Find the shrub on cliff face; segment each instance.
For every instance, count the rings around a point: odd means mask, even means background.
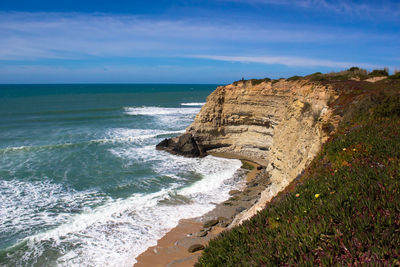
[[[388,77],[390,79],[400,79],[400,72],[398,72]]]
[[[295,81],[303,79],[303,77],[301,76],[293,76],[286,79],[289,81]]]
[[[266,77],[267,78],[260,79],[256,79],[244,80],[244,79],[236,81],[232,83],[233,85],[237,86],[240,82],[245,83],[249,81],[250,81],[252,86],[254,86],[260,84],[264,82],[268,82],[272,80],[271,79]]]
[[[252,170],[254,169],[254,166],[248,162],[243,160],[242,159],[242,164],[241,168],[243,169]]]
[[[352,67],[348,69],[348,71],[355,72],[355,71],[359,71],[361,69],[358,67]]]
[[[352,95],[353,99],[352,105],[362,105],[354,109],[344,109],[352,114],[342,123],[337,131],[324,146],[319,154],[301,176],[293,184],[295,190],[282,192],[263,210],[254,217],[241,225],[223,233],[217,238],[211,241],[200,258],[196,266],[290,266],[294,265],[351,266],[395,266],[399,264],[400,252],[400,127],[399,119],[400,90],[387,92],[390,85],[381,93],[369,95],[369,89],[343,93],[336,102],[346,104],[348,95]],[[352,113],[356,109],[361,113]]]
[[[333,131],[334,131],[335,128],[333,124],[329,122],[326,122],[328,123],[324,123],[322,126],[322,130],[327,134],[329,134]]]
[[[378,70],[377,68],[377,70],[373,70],[372,72],[368,74],[368,76],[373,77],[385,76],[389,76],[388,71],[387,69]]]
[[[252,85],[254,86],[260,84],[264,82],[268,82],[272,80],[269,78],[264,78],[262,79],[252,79],[250,80]]]
[[[317,72],[310,75],[304,77],[308,79],[311,81],[321,81],[326,80],[324,76],[321,72]]]

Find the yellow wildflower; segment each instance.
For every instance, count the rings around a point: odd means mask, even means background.
[[[346,148],[343,148],[343,151],[346,151]]]
[[[320,194],[315,194],[315,198],[319,198]]]
[[[356,151],[355,147],[354,149],[353,147],[353,151]]]

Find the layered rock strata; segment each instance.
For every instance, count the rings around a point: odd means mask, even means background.
[[[268,201],[298,176],[316,155],[327,137],[326,124],[333,128],[338,118],[333,118],[333,113],[328,106],[328,102],[333,101],[336,96],[335,91],[328,86],[303,80],[299,81],[289,81],[282,79],[277,82],[265,82],[253,86],[249,80],[225,86],[220,86],[211,94],[191,125],[186,129],[185,138],[194,142],[198,150],[194,149],[192,154],[184,152],[185,156],[198,156],[207,153],[213,153],[234,154],[241,158],[246,158],[265,166],[270,176],[271,185],[263,191],[258,201],[249,209],[238,215],[232,225],[238,224],[254,215],[257,211],[263,208]],[[179,137],[171,141],[163,140],[164,144],[157,147],[179,154],[180,152],[176,145],[168,146],[168,142],[175,144],[179,141]]]

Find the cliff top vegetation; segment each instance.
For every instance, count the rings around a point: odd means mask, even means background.
[[[389,79],[400,79],[400,72],[396,70],[393,75],[389,75],[389,71],[387,68],[381,69],[377,69],[370,71],[357,67],[351,67],[349,69],[337,72],[324,73],[318,72],[305,76],[293,76],[285,79],[289,81],[308,80],[313,82],[322,81],[338,81],[357,80],[361,81],[376,77],[386,77]],[[264,78],[262,79],[254,79],[246,80],[244,79],[233,82],[235,86],[242,82],[242,83],[246,83],[250,82],[252,86],[260,84],[264,82],[270,82],[275,83],[284,78],[276,79]]]
[[[340,95],[330,105],[343,119],[337,131],[330,136],[318,155],[302,174],[255,216],[241,225],[223,233],[217,238],[209,242],[196,266],[264,266],[277,265],[281,266],[304,265],[308,266],[319,265],[327,266],[342,265],[398,266],[400,261],[400,82],[398,73],[376,83],[369,83],[349,80],[353,74],[365,77],[384,74],[379,71],[367,72],[358,68],[352,68],[343,72],[332,74],[313,74],[307,79],[319,77],[334,80],[333,85]],[[343,82],[342,77],[349,79]]]

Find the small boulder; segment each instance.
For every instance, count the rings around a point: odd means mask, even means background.
[[[241,206],[241,207],[236,208],[236,212],[239,213],[247,209],[245,208]]]
[[[188,249],[188,252],[193,253],[200,250],[204,250],[205,247],[203,245],[199,244],[193,244],[195,245],[191,245]]]
[[[201,231],[197,233],[196,236],[199,237],[205,237],[208,233],[208,231]]]
[[[218,221],[221,222],[228,220],[226,219],[228,218],[224,217],[220,216],[222,217],[218,217]]]
[[[237,194],[238,194],[242,191],[236,190],[231,190],[229,191],[229,195],[232,195],[230,196]]]
[[[233,203],[229,201],[225,201],[224,203],[223,201],[223,205],[228,206],[232,206],[233,204]]]
[[[205,228],[214,226],[214,225],[218,224],[219,220],[217,219],[212,219],[214,220],[210,220],[204,223],[203,227]]]
[[[227,227],[231,224],[232,220],[227,220],[229,221],[223,221],[225,222],[221,223],[221,227],[227,228],[225,227]]]

